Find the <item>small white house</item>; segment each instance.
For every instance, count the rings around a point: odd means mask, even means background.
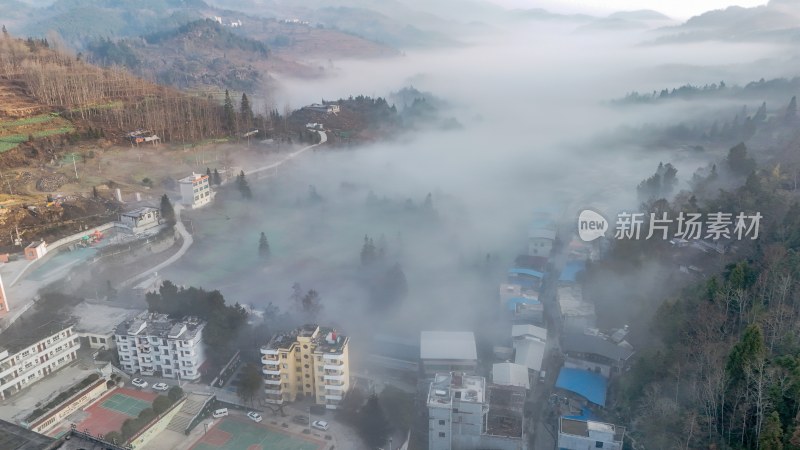
[[[120,223],[137,233],[154,227],[160,225],[160,209],[148,206],[135,209],[131,211],[124,212],[120,214]]]

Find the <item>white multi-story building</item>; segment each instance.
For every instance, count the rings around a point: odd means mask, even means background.
[[[198,208],[210,203],[212,196],[212,192],[210,188],[209,179],[207,175],[192,173],[193,174],[182,179],[178,180],[181,196],[181,203],[185,206],[192,208]]]
[[[49,325],[33,328],[23,336],[13,335],[9,336],[5,333],[0,335],[4,348],[0,348],[0,399],[5,399],[51,373],[63,367],[76,358],[76,353],[80,346],[79,336],[73,331],[72,325],[59,324],[54,326]]]
[[[592,450],[596,449],[613,450],[621,450],[623,447],[623,443],[625,428],[602,422],[572,419],[561,417],[558,438],[558,445],[559,449],[571,450]]]
[[[525,387],[488,385],[483,377],[467,375],[456,372],[451,373],[438,373],[430,386],[427,400],[429,423],[429,450],[475,450],[491,448],[497,450],[527,450],[527,445],[524,432],[524,417],[523,408],[526,396]]]
[[[199,368],[206,361],[202,339],[202,332],[206,323],[194,317],[189,317],[179,321],[170,319],[166,314],[161,314],[144,312],[133,319],[122,323],[116,328],[115,341],[120,363],[124,370],[132,374],[138,373],[150,376],[156,375],[168,378],[177,378],[185,380],[197,380],[201,375]]]

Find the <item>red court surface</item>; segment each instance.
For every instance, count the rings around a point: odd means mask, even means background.
[[[109,392],[88,408],[83,411],[89,415],[84,420],[76,425],[78,430],[87,430],[93,434],[106,434],[113,431],[119,432],[124,421],[135,417],[143,407],[149,407],[158,394],[125,388],[119,388]]]

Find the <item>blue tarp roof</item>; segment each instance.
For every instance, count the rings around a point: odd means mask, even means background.
[[[576,282],[577,274],[585,270],[586,265],[585,261],[568,261],[562,271],[560,276],[559,281],[566,282]]]
[[[514,312],[516,311],[516,304],[540,304],[540,301],[527,298],[519,297],[514,297],[509,299],[508,298],[506,305],[509,311]]]
[[[508,271],[509,275],[525,275],[541,279],[544,275],[543,273],[535,270],[523,268],[513,268]]]
[[[524,289],[536,289],[540,284],[539,280],[531,278],[515,276],[509,276],[507,280],[509,284],[517,285]]]
[[[556,382],[556,387],[562,389],[575,393],[585,398],[592,403],[602,406],[605,406],[607,387],[607,380],[600,374],[586,370],[570,368],[562,368]]]

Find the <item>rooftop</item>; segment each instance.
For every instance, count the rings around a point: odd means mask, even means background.
[[[577,261],[568,261],[561,272],[559,279],[560,282],[566,282],[573,283],[577,281],[578,274],[584,271],[586,267],[585,261],[575,260]]]
[[[191,183],[199,181],[203,179],[204,178],[208,178],[208,176],[203,174],[198,174],[193,172],[190,176],[185,177],[179,180],[178,179],[179,183]]]
[[[437,373],[429,388],[428,403],[428,407],[451,407],[454,402],[484,403],[485,387],[485,380],[483,377],[466,375],[459,373]]]
[[[277,350],[281,349],[288,350],[296,342],[298,337],[309,338],[316,347],[314,352],[331,353],[341,353],[348,342],[348,338],[335,330],[334,328],[324,327],[320,327],[315,324],[306,324],[291,331],[274,335],[266,345],[262,346],[262,349]]]
[[[90,303],[84,301],[73,308],[72,315],[76,318],[75,331],[80,333],[101,334],[112,334],[120,323],[132,319],[141,313],[141,310],[124,308],[108,305],[110,304]]]
[[[555,387],[575,393],[586,399],[590,402],[600,406],[605,406],[607,387],[607,381],[602,375],[586,370],[570,368],[562,368],[559,373]]]
[[[514,363],[506,362],[493,364],[492,373],[492,380],[494,384],[505,386],[518,386],[527,389],[530,387],[528,371],[527,367]]]
[[[40,325],[34,325],[32,324],[24,326],[18,322],[10,327],[0,334],[0,342],[2,342],[2,347],[8,351],[12,355],[34,344],[39,341],[62,331],[74,325],[75,319],[66,317],[52,320]]]
[[[524,411],[524,405],[526,397],[526,389],[522,387],[512,386],[502,386],[490,384],[487,389],[487,395],[489,406],[489,411],[487,415],[487,434],[497,436],[501,436],[520,439],[523,437]]]
[[[625,361],[635,352],[631,349],[618,345],[608,340],[601,336],[573,333],[562,334],[562,340],[561,347],[564,352],[569,353],[596,354],[615,361]]]
[[[554,240],[556,236],[556,231],[553,229],[537,227],[533,228],[529,231],[529,238],[534,239],[540,239],[538,238],[545,239]]]
[[[127,211],[121,213],[122,216],[133,217],[139,217],[149,212],[158,211],[160,210],[158,208],[147,206],[143,206],[145,207],[141,207]]]
[[[7,450],[43,450],[48,448],[55,440],[46,436],[34,432],[21,427],[13,423],[2,420],[0,420],[0,449]]]
[[[544,277],[544,273],[542,272],[530,269],[517,267],[515,268],[509,269],[508,274],[511,276],[516,276],[523,275],[541,279]]]
[[[205,327],[205,322],[195,317],[188,317],[181,320],[171,319],[167,314],[152,313],[145,311],[132,318],[121,323],[116,327],[115,334],[120,335],[128,335],[157,336],[163,338],[189,340],[193,339]]]
[[[470,332],[425,331],[422,331],[420,341],[420,359],[456,360],[477,360],[477,354],[474,333]]]
[[[514,347],[516,351],[515,358],[515,363],[526,367],[531,370],[540,371],[542,367],[542,363],[544,358],[546,344],[545,341],[530,339],[521,339],[514,342]]]
[[[614,442],[621,442],[623,439],[625,428],[616,426],[613,424],[589,420],[585,420],[562,417],[560,420],[560,432],[564,434],[585,437],[601,437],[596,434],[604,434],[613,436]]]
[[[547,340],[547,329],[540,327],[528,324],[518,324],[512,325],[511,332],[512,338],[522,338],[531,337],[543,341]]]
[[[576,286],[568,286],[566,287],[559,287],[557,295],[561,310],[563,316],[593,316],[595,312],[594,304],[584,301],[581,288]]]

